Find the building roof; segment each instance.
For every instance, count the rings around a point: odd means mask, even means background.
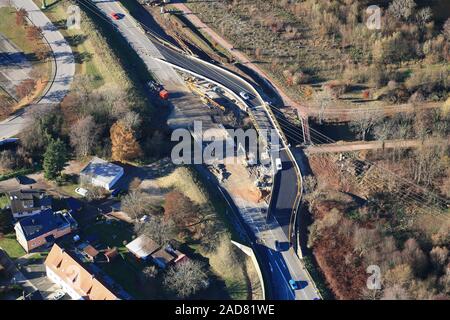
[[[63,280],[68,285],[84,298],[90,300],[115,300],[120,299],[105,284],[102,279],[99,278],[89,270],[73,255],[62,248],[55,244],[52,248],[45,261],[45,265]]]
[[[88,176],[105,183],[109,184],[118,176],[123,174],[123,168],[120,166],[106,161],[97,157],[94,157],[85,168],[81,171],[80,175]]]
[[[8,193],[11,205],[11,209],[12,213],[15,213],[27,211],[33,211],[37,209],[41,209],[41,207],[51,207],[51,197],[47,196],[42,190],[37,190],[29,189],[27,190],[21,190],[13,191]]]
[[[71,226],[70,224],[64,216],[60,212],[55,212],[51,209],[46,209],[40,213],[33,216],[27,217],[17,222],[20,226],[22,230],[26,240],[34,239],[44,234],[57,229],[63,229]]]
[[[159,265],[161,265],[165,266],[175,260],[175,257],[164,249],[165,248],[162,248],[157,251],[151,254],[152,259]]]
[[[138,257],[144,259],[146,258],[154,252],[158,250],[160,246],[154,241],[149,237],[145,235],[142,235],[137,238],[128,244],[126,246],[128,250]]]
[[[84,253],[93,258],[95,258],[99,253],[99,251],[95,249],[92,245],[88,245],[83,249]]]

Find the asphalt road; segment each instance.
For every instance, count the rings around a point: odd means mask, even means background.
[[[12,0],[12,4],[17,8],[23,8],[28,12],[29,18],[33,24],[41,28],[45,39],[47,40],[53,53],[55,70],[54,76],[41,99],[34,104],[23,109],[19,112],[5,120],[0,122],[0,140],[16,136],[19,133],[26,127],[30,119],[30,113],[35,109],[45,105],[51,105],[59,103],[69,91],[75,72],[75,63],[73,54],[70,46],[62,35],[46,16],[32,0]]]
[[[118,1],[93,0],[97,7],[104,15],[118,30],[127,41],[141,57],[150,70],[161,68],[173,69],[161,64],[157,65],[154,57],[165,60],[171,63],[215,81],[226,87],[238,95],[242,91],[253,93],[252,89],[248,84],[224,71],[217,69],[213,65],[194,59],[165,46],[147,36],[137,25],[136,21],[125,11]],[[255,210],[254,217],[260,226],[255,223],[248,226],[251,230],[252,235],[263,240],[264,244],[254,245],[260,256],[259,261],[263,269],[268,270],[266,274],[270,274],[270,283],[274,299],[293,299],[312,300],[319,296],[311,284],[301,262],[291,248],[280,253],[274,249],[274,240],[286,243],[290,242],[285,235],[287,225],[282,229],[278,223],[274,221],[269,224],[265,223],[265,216],[259,211]],[[297,193],[297,177],[293,165],[290,161],[286,151],[281,151],[283,170],[278,173],[280,179],[276,179],[278,186],[275,191],[276,199],[272,214],[283,223],[288,220],[291,215]],[[264,103],[251,93],[251,98],[245,102],[251,108],[260,127],[270,129],[272,126],[264,109],[259,107]],[[294,291],[290,288],[288,282],[291,278],[305,288]],[[123,15],[121,19],[115,20],[111,17],[111,13],[119,13]]]

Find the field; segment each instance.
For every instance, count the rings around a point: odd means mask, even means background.
[[[30,74],[30,78],[36,80],[35,89],[25,97],[18,99],[21,101],[11,101],[11,112],[16,110],[22,107],[37,97],[45,88],[47,82],[50,77],[52,70],[52,64],[48,58],[39,59],[36,53],[39,50],[49,50],[47,43],[43,40],[33,39],[27,36],[27,27],[16,24],[16,11],[10,7],[0,7],[0,33],[13,43],[24,55],[31,64],[33,74]],[[0,92],[2,96],[6,94],[7,99],[12,96],[10,91],[8,95],[3,87]],[[20,85],[17,82],[15,86]]]
[[[12,259],[15,259],[22,256],[26,253],[19,243],[16,240],[15,234],[11,233],[13,234],[8,234],[1,237],[0,238],[0,247],[4,249]]]

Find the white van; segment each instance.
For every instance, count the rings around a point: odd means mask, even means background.
[[[280,158],[276,158],[275,161],[276,170],[278,171],[282,170],[282,163]]]

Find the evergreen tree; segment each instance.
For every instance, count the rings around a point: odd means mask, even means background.
[[[44,177],[49,180],[55,180],[61,173],[68,159],[68,152],[64,142],[59,139],[55,140],[51,140],[48,146],[44,155],[43,167],[44,169]]]

